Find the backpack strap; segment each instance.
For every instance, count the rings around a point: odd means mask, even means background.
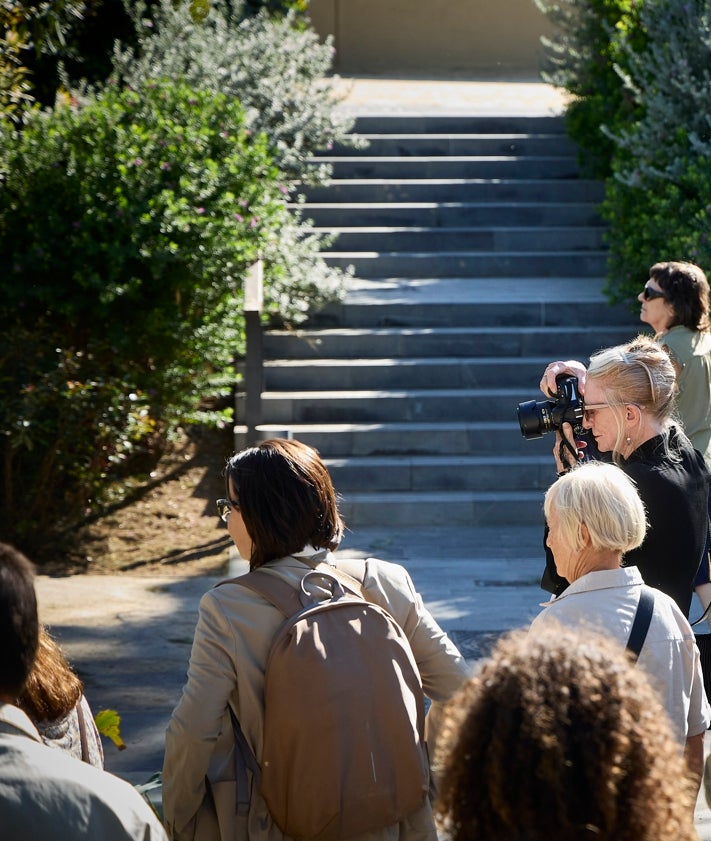
[[[276,575],[258,569],[244,575],[231,579],[230,582],[246,587],[264,598],[288,618],[303,609],[298,590],[293,586]]]
[[[654,605],[654,596],[651,590],[643,585],[641,591],[640,598],[628,641],[626,647],[637,659],[640,653],[646,637],[651,621]]]
[[[236,814],[241,816],[248,815],[250,800],[250,788],[248,784],[247,770],[252,772],[258,790],[261,786],[261,769],[245,737],[238,720],[230,704],[228,706],[235,740],[234,765],[236,788]]]

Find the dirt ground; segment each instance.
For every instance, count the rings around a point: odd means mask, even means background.
[[[231,431],[205,431],[179,443],[171,453],[163,457],[155,469],[150,486],[133,501],[120,507],[80,531],[76,550],[62,569],[42,571],[67,574],[82,573],[104,574],[122,572],[133,574],[219,575],[225,571],[232,543],[216,512],[215,499],[224,495],[224,481],[221,475],[227,459],[233,452]]]

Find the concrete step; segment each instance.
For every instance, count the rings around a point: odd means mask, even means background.
[[[332,156],[392,156],[450,156],[473,155],[479,156],[514,155],[575,155],[577,151],[575,144],[565,135],[558,134],[490,133],[432,134],[380,134],[368,133],[359,136],[367,142],[366,146],[355,148],[345,145],[336,145],[325,154]]]
[[[356,118],[353,131],[357,134],[466,134],[470,133],[517,134],[558,134],[565,135],[565,122],[562,116],[540,116],[536,117],[511,115],[495,116],[478,115],[400,114],[375,114],[371,115],[361,115]]]
[[[516,417],[503,421],[447,421],[439,423],[416,422],[368,423],[260,424],[256,429],[260,440],[289,435],[317,449],[324,458],[399,455],[486,455],[497,453],[525,457],[534,455],[542,457],[551,455],[555,437],[550,433],[539,439],[527,440],[522,437]],[[246,427],[239,424],[234,427],[236,451],[248,444]],[[521,399],[536,399],[536,387]]]
[[[443,278],[395,278],[351,278],[346,281],[344,300],[331,303],[312,313],[309,326],[330,327],[445,327],[508,326],[516,328],[527,326],[563,326],[580,323],[613,324],[628,325],[631,336],[640,328],[638,313],[626,305],[610,306],[601,291],[602,278]]]
[[[517,388],[391,389],[371,389],[339,391],[266,391],[262,393],[261,407],[263,421],[272,424],[283,424],[286,429],[290,424],[321,423],[372,423],[474,421],[517,421],[517,407],[523,400],[544,399],[536,384],[531,383],[528,389]],[[236,398],[237,417],[244,417],[244,394],[238,394]]]
[[[413,156],[407,158],[344,156],[330,155],[312,159],[318,163],[327,164],[332,168],[332,177],[336,179],[348,178],[433,179],[456,178],[561,179],[577,177],[580,173],[575,155],[547,156],[452,156],[447,157]]]
[[[403,492],[478,491],[484,488],[490,491],[500,492],[518,490],[522,488],[545,491],[555,479],[555,462],[551,453],[544,456],[519,457],[508,455],[470,456],[386,456],[328,459],[326,463],[338,491],[347,496],[350,490],[359,491],[366,488],[371,492]]]
[[[279,359],[266,361],[264,371],[265,387],[267,391],[320,391],[331,390],[338,391],[388,389],[439,389],[494,387],[507,387],[518,388],[522,394],[536,389],[543,371],[551,360],[546,357],[521,357],[473,358],[449,357],[432,358],[424,357],[405,359],[325,359],[315,360]]]
[[[266,358],[319,359],[367,359],[428,357],[528,357],[547,357],[551,360],[575,358],[583,360],[598,349],[626,341],[631,336],[626,325],[571,325],[558,327],[525,327],[520,329],[504,327],[460,328],[375,328],[331,328],[319,330],[277,330],[264,333],[264,350]]]
[[[486,225],[499,227],[524,226],[603,226],[595,202],[493,202],[445,202],[335,203],[310,203],[298,206],[305,217],[311,220],[317,226],[378,226],[461,227]]]
[[[315,228],[316,233],[335,235],[335,239],[324,251],[352,252],[377,250],[381,252],[431,251],[452,252],[482,251],[527,252],[550,251],[557,249],[561,251],[594,250],[604,250],[604,229],[598,226],[528,227],[407,227],[342,227]]]
[[[339,508],[349,528],[386,526],[392,528],[403,526],[486,526],[541,526],[541,545],[543,538],[543,493],[537,490],[498,492],[482,490],[477,492],[471,491],[429,493],[425,492],[360,493],[352,492],[343,495]]]
[[[300,187],[300,191],[308,202],[350,202],[371,203],[398,202],[497,202],[512,201],[535,202],[600,202],[604,197],[604,187],[600,182],[583,179],[571,179],[491,177],[474,178],[470,174],[461,178],[424,178],[420,174],[405,181],[390,176],[379,178],[334,178],[326,186]]]
[[[339,251],[322,253],[327,265],[347,271],[352,268],[357,278],[401,277],[420,278],[486,277],[497,276],[506,278],[538,276],[542,278],[567,276],[576,274],[580,277],[604,277],[606,266],[606,251],[528,251],[524,252],[486,251],[476,252],[470,250],[450,252],[367,252]]]

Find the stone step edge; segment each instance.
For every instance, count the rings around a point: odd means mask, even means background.
[[[555,463],[551,451],[546,454],[516,455],[480,455],[443,455],[435,454],[429,455],[419,454],[415,455],[403,454],[374,455],[362,456],[357,455],[339,456],[329,456],[324,458],[324,462],[330,467],[336,468],[344,465],[355,469],[375,466],[392,467],[402,466],[425,467],[442,465],[449,466],[476,466],[489,465],[512,466],[524,464],[528,466],[534,465],[551,466],[551,482],[555,477]]]
[[[602,224],[560,225],[549,224],[535,225],[498,225],[440,226],[407,225],[387,226],[312,226],[311,230],[315,233],[322,234],[361,234],[366,235],[404,233],[412,233],[423,234],[432,233],[448,235],[488,232],[499,233],[508,232],[538,234],[557,232],[563,234],[573,234],[592,230],[597,232],[606,226]]]
[[[618,330],[627,326],[618,324],[597,325],[543,326],[536,325],[516,327],[507,326],[497,327],[493,326],[435,327],[356,327],[298,328],[294,330],[281,330],[277,329],[265,331],[265,337],[303,339],[318,337],[328,338],[370,336],[387,337],[407,335],[407,337],[436,335],[449,337],[473,335],[479,337],[509,335],[513,333],[520,335],[557,335],[564,336],[572,333],[593,336],[598,333],[605,333],[610,330]]]
[[[346,359],[337,357],[331,358],[298,359],[290,358],[278,359],[272,358],[264,360],[264,366],[271,368],[300,368],[312,366],[325,368],[336,367],[360,367],[364,368],[381,367],[439,366],[443,365],[492,367],[524,364],[541,366],[541,372],[551,360],[548,356],[532,357],[511,356],[483,357],[479,356],[463,357],[456,356],[446,357],[413,357],[391,357]]]
[[[446,250],[436,251],[328,251],[319,252],[322,258],[353,259],[367,260],[401,258],[433,259],[452,258],[471,258],[482,259],[486,258],[529,257],[533,258],[556,257],[564,258],[584,256],[594,256],[605,257],[608,253],[606,249],[581,248],[570,250],[542,250],[538,251],[522,250],[496,250],[492,251],[484,250],[450,251]]]

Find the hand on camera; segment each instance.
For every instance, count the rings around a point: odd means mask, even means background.
[[[573,360],[567,361],[558,361],[550,363],[546,368],[540,383],[540,390],[547,396],[555,396],[557,389],[556,377],[566,374],[578,377],[578,386],[581,394],[584,393],[586,370],[585,366],[580,362]]]

